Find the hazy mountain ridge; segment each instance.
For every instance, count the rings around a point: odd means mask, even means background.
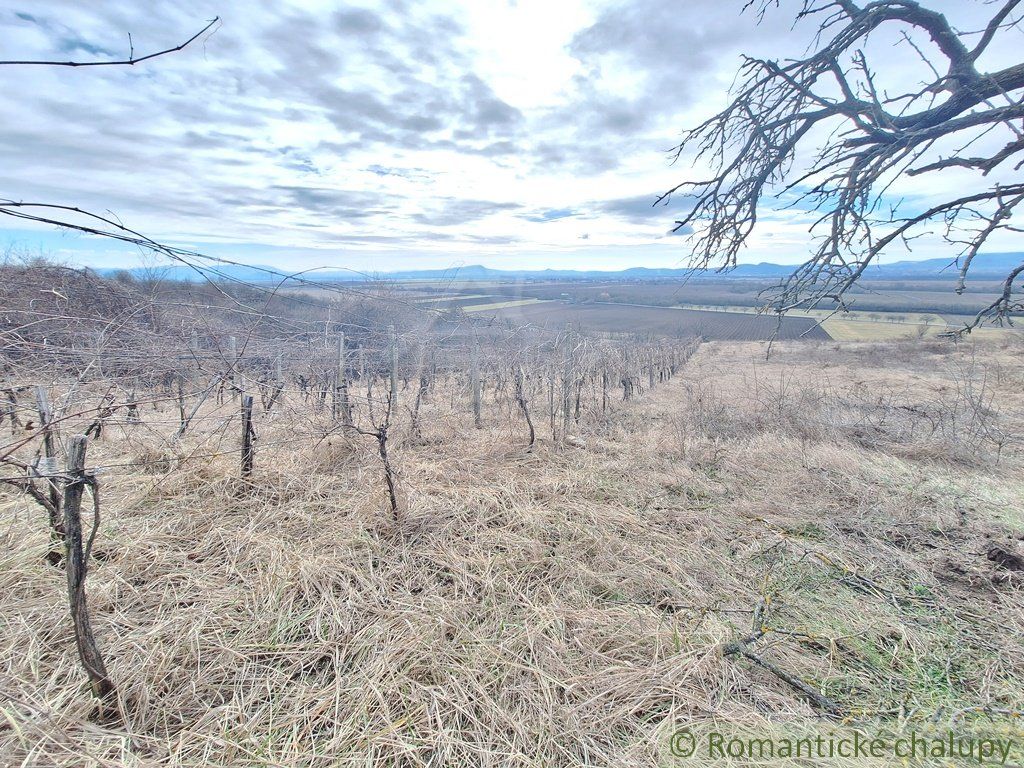
[[[750,278],[781,277],[791,273],[797,266],[762,262],[756,264],[742,264],[726,272],[704,270],[693,273],[688,268],[658,268],[636,267],[613,271],[556,269],[532,270],[504,270],[475,265],[443,269],[405,270],[370,273],[328,269],[300,273],[305,280],[354,282],[370,280],[545,280],[553,279],[604,280],[659,280],[685,277],[708,278]],[[864,276],[869,279],[912,277],[918,279],[955,277],[956,269],[950,258],[935,258],[918,261],[901,261],[869,267]],[[1012,269],[1024,262],[1024,252],[980,253],[974,260],[970,273],[973,278],[1002,279]],[[215,265],[212,277],[249,282],[279,280],[284,270],[268,266]],[[99,269],[99,273],[107,276],[126,271],[137,277],[156,276],[166,279],[196,281],[201,279],[195,270],[183,265],[161,268],[139,268],[127,270]]]

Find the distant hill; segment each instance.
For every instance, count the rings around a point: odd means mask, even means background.
[[[502,270],[476,265],[444,269],[405,270],[364,274],[346,270],[318,270],[302,273],[302,277],[309,280],[354,282],[369,280],[512,280],[659,280],[684,277],[747,278],[770,278],[784,276],[792,272],[796,266],[762,262],[757,264],[741,264],[726,273],[707,270],[694,274],[686,268],[658,268],[636,267],[615,271],[556,269],[532,270]],[[916,261],[902,261],[872,266],[864,273],[867,279],[897,279],[904,278],[925,279],[954,277],[956,271],[948,257]],[[979,253],[972,264],[971,276],[976,279],[1002,279],[1012,269],[1024,262],[1024,252]],[[284,269],[266,266],[214,265],[208,275],[213,279],[222,278],[230,281],[261,282],[280,280]],[[142,268],[127,270],[137,277],[155,274],[170,280],[196,281],[202,279],[196,271],[183,265],[156,269]],[[98,273],[110,276],[123,270],[99,269]]]
[[[955,276],[957,272],[956,265],[951,266],[952,258],[938,258],[918,261],[900,261],[887,265],[883,264],[868,270],[865,276],[872,277],[878,274],[886,278],[911,277],[923,278]],[[1024,252],[1000,252],[998,253],[980,253],[972,262],[970,273],[973,278],[1005,278],[1009,271],[1024,262]]]

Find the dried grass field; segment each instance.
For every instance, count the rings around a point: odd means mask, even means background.
[[[101,709],[88,691],[70,630],[63,572],[45,561],[50,542],[44,513],[10,487],[0,495],[4,545],[0,551],[0,762],[5,765],[64,766],[672,766],[665,738],[679,724],[712,721],[765,725],[796,717],[944,719],[981,708],[992,715],[1024,711],[1024,548],[1024,350],[1013,337],[1001,342],[856,344],[779,342],[768,360],[761,343],[706,342],[671,380],[598,416],[584,413],[570,441],[553,442],[541,417],[538,443],[529,453],[517,414],[497,406],[485,382],[481,427],[476,429],[460,383],[440,384],[423,405],[421,436],[396,431],[393,448],[401,508],[391,515],[373,439],[354,434],[296,440],[303,404],[294,392],[257,419],[256,468],[248,480],[237,477],[236,402],[209,403],[175,451],[165,448],[178,416],[143,403],[138,424],[113,420],[89,446],[88,464],[99,471],[102,517],[86,586],[93,627],[117,691],[116,702]],[[833,714],[778,675],[781,670],[837,708]]]
[[[1024,765],[1024,61],[1024,0],[822,0],[498,2],[0,2],[0,62],[9,123],[0,132],[0,664],[0,768],[967,768]]]

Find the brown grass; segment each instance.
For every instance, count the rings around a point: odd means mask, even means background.
[[[857,716],[944,717],[968,707],[1024,709],[1020,575],[987,557],[992,544],[1014,551],[1024,533],[1024,486],[1019,438],[1024,422],[1024,370],[1018,350],[995,346],[950,351],[925,344],[898,346],[781,345],[766,363],[761,344],[706,344],[674,381],[579,427],[587,448],[560,448],[542,439],[533,454],[523,454],[524,431],[513,411],[488,401],[484,429],[474,430],[468,404],[437,396],[424,407],[424,441],[395,443],[404,505],[399,523],[391,521],[371,440],[339,437],[315,445],[284,443],[295,425],[286,411],[257,425],[262,443],[252,484],[235,479],[237,455],[189,460],[188,454],[232,449],[231,438],[198,431],[179,448],[168,473],[159,414],[147,411],[130,441],[116,428],[90,447],[90,464],[143,463],[102,473],[104,518],[87,587],[97,636],[120,695],[117,713],[98,714],[79,668],[65,608],[63,572],[47,565],[45,516],[25,498],[5,492],[0,572],[0,761],[13,765],[333,766],[338,765],[666,765],[665,735],[678,725],[708,718],[757,725],[816,714],[810,704],[773,674],[721,653],[721,644],[750,632],[758,605],[767,634],[754,647],[764,658],[810,683]],[[998,449],[978,428],[971,407],[950,408],[963,375],[988,385],[987,420],[1008,437]]]

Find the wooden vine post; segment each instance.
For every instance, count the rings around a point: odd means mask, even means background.
[[[481,419],[482,399],[480,370],[479,347],[475,335],[474,335],[471,353],[471,379],[472,405],[474,416],[474,422],[477,429],[481,428],[482,424]]]
[[[53,416],[46,389],[38,385],[35,390],[39,423],[42,433],[43,456],[41,458],[39,469],[41,474],[45,476],[48,488],[47,495],[50,502],[49,512],[52,534],[57,541],[64,535],[64,524],[61,518],[61,493],[55,478],[58,474],[56,435],[52,424]]]
[[[570,425],[572,417],[572,399],[573,365],[572,324],[567,322],[564,340],[564,366],[562,396],[562,414],[563,418],[562,437],[563,441],[570,433]]]
[[[241,399],[242,433],[241,462],[241,477],[247,477],[252,473],[254,462],[254,433],[252,425],[253,395],[243,395]]]
[[[392,412],[396,412],[398,404],[398,385],[397,387],[398,376],[397,372],[398,366],[398,345],[397,334],[394,324],[388,327],[389,334],[390,352],[390,407]]]
[[[345,344],[345,335],[342,331],[338,336],[337,355],[337,360],[334,419],[340,419],[345,426],[351,425],[351,409],[349,398],[347,373],[347,356]]]
[[[85,582],[88,566],[88,559],[99,522],[98,517],[99,509],[95,486],[93,490],[96,511],[93,531],[84,550],[81,517],[81,504],[85,486],[93,481],[85,473],[87,438],[83,435],[75,435],[70,440],[67,457],[67,480],[64,487],[63,507],[65,536],[65,560],[70,608],[77,648],[81,662],[89,678],[92,694],[101,699],[107,699],[114,691],[114,686],[108,674],[93,634],[88,613],[85,589]]]
[[[602,357],[602,385],[601,404],[602,414],[607,413],[609,376],[607,368]]]
[[[18,435],[21,424],[18,413],[19,406],[18,405],[16,390],[13,388],[4,389],[6,400],[5,411],[10,420],[11,435]]]
[[[94,347],[94,356],[98,377],[101,379],[105,377],[103,361],[104,337],[104,333],[101,331],[96,333]]]
[[[227,377],[232,393],[232,399],[238,396],[240,391],[239,386],[236,380],[236,370],[238,363],[237,339],[233,334],[228,337],[228,366]]]

